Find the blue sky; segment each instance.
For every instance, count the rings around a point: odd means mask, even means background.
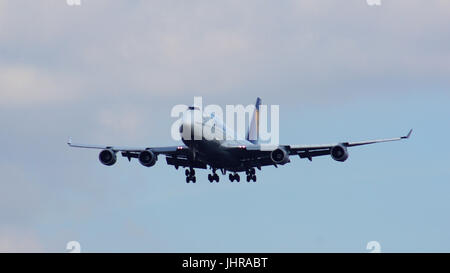
[[[85,0],[80,7],[68,7],[64,1],[14,1],[0,0],[0,114],[2,153],[0,157],[0,251],[31,251],[64,252],[67,241],[79,240],[83,251],[206,252],[364,252],[367,242],[377,240],[385,252],[448,252],[450,243],[448,209],[450,188],[449,153],[449,116],[450,33],[446,25],[450,11],[449,1],[382,1],[381,7],[370,7],[363,1],[267,1],[119,1]],[[352,148],[347,163],[334,162],[330,157],[316,158],[311,162],[294,157],[291,164],[279,168],[267,167],[258,176],[258,183],[230,183],[225,179],[212,185],[206,180],[207,171],[199,171],[196,185],[184,183],[184,172],[167,166],[162,156],[154,168],[146,168],[122,158],[112,168],[100,165],[96,151],[69,149],[65,143],[69,135],[81,142],[127,145],[172,145],[170,109],[177,104],[192,104],[194,96],[203,96],[204,104],[251,104],[260,95],[264,103],[280,105],[280,139],[282,143],[311,144],[401,136],[414,127],[414,134],[409,141]]]

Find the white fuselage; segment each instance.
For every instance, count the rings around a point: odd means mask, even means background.
[[[182,140],[189,148],[194,150],[210,160],[217,161],[232,161],[234,160],[233,156],[226,151],[227,146],[248,146],[255,145],[245,139],[241,140],[236,140],[235,131],[229,128],[219,119],[213,116],[206,116],[199,110],[195,109],[186,111],[183,117],[180,132]]]

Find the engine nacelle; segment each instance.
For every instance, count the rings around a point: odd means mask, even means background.
[[[285,164],[289,162],[290,162],[289,156],[287,152],[283,149],[282,148],[278,148],[274,150],[273,150],[270,155],[271,160],[276,164],[284,165]]]
[[[99,157],[100,162],[105,165],[110,166],[115,164],[117,160],[116,154],[113,150],[109,149],[105,149],[100,152]]]
[[[139,161],[143,166],[147,167],[151,167],[155,165],[157,158],[157,157],[153,152],[149,150],[144,150],[146,151],[142,151],[139,155]]]
[[[343,162],[347,160],[349,156],[347,149],[344,145],[340,144],[337,145],[331,148],[330,152],[333,159],[340,162]]]

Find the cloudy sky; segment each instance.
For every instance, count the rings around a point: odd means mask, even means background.
[[[449,130],[450,104],[450,0],[382,0],[382,6],[371,7],[363,0],[282,0],[214,0],[168,1],[82,0],[81,6],[68,6],[65,0],[0,0],[0,141],[2,148],[0,159],[0,251],[65,252],[66,243],[75,240],[80,242],[83,251],[214,252],[366,252],[366,242],[377,240],[385,252],[450,251],[450,205]],[[137,146],[177,145],[170,137],[170,111],[175,104],[192,104],[194,96],[202,96],[205,104],[252,104],[258,95],[267,104],[280,105],[280,139],[282,143],[309,144],[399,136],[414,128],[414,135],[409,141],[351,149],[348,162],[338,163],[327,157],[307,161],[296,158],[290,165],[277,169],[269,167],[259,174],[257,183],[208,183],[206,171],[199,171],[196,185],[184,183],[184,172],[167,166],[163,157],[150,169],[122,158],[112,168],[100,165],[96,151],[69,149],[65,143],[69,136],[80,142]]]

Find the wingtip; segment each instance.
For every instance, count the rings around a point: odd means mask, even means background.
[[[403,137],[403,139],[407,139],[410,138],[411,135],[413,131],[413,129],[410,129],[410,130],[407,135]]]
[[[69,137],[67,143],[70,147],[72,143],[72,137]]]

